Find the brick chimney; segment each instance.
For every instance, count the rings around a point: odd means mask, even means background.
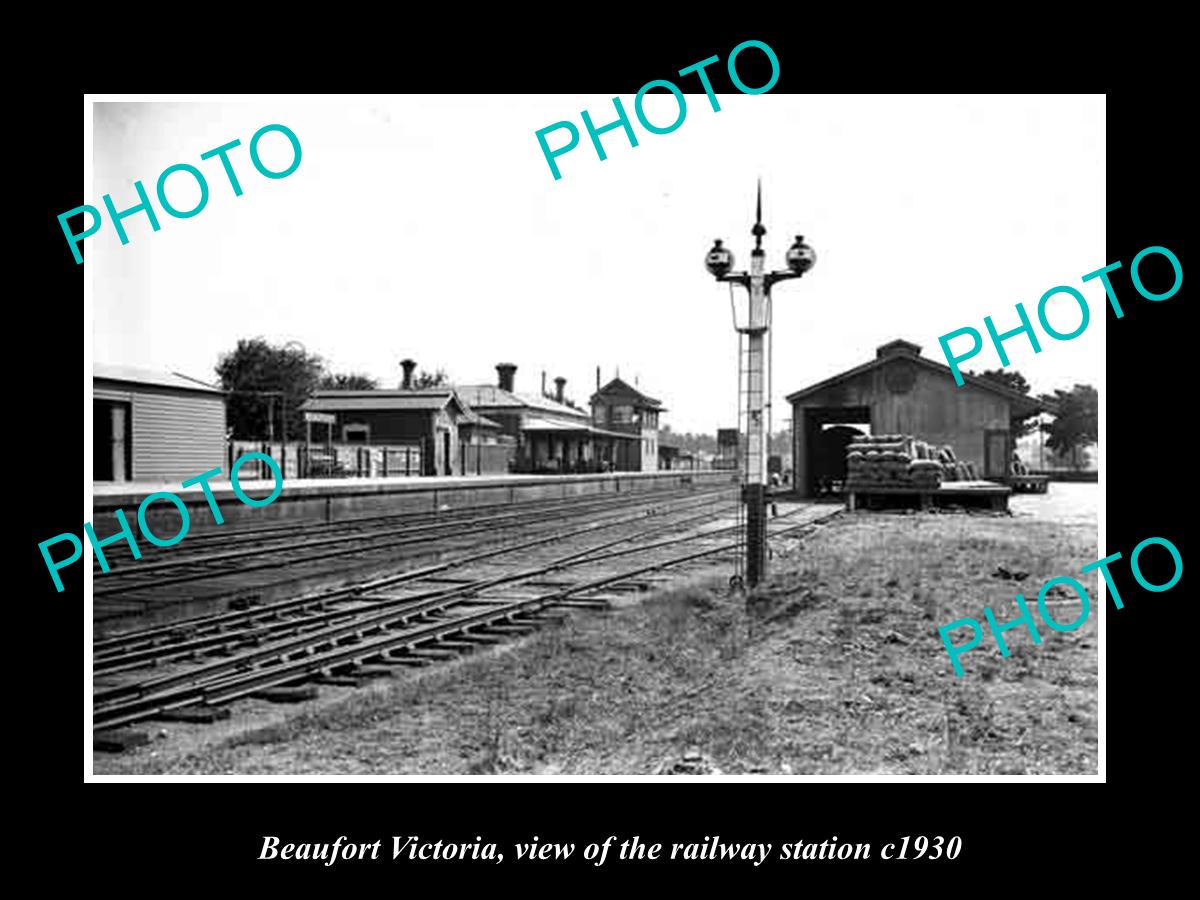
[[[566,381],[566,377],[559,376],[554,379],[556,388],[555,395],[555,401],[561,404],[564,403],[564,392]]]
[[[407,358],[400,361],[403,371],[402,390],[412,390],[412,376],[417,364],[414,360]]]
[[[498,387],[503,390],[512,392],[514,388],[514,377],[517,365],[509,363],[500,363],[495,366],[498,374]]]

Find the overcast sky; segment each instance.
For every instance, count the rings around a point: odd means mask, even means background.
[[[605,381],[617,372],[664,402],[674,430],[708,431],[736,424],[736,354],[726,285],[717,285],[703,268],[703,256],[717,236],[748,266],[756,176],[763,179],[768,268],[781,269],[793,235],[803,233],[819,255],[812,273],[774,289],[775,428],[789,415],[782,396],[873,358],[876,345],[905,337],[939,360],[938,336],[992,315],[1002,331],[1019,324],[1013,305],[1021,300],[1035,321],[1039,296],[1057,284],[1074,286],[1090,299],[1093,321],[1081,338],[1065,343],[1044,338],[1036,357],[1023,337],[1006,343],[1012,361],[1039,392],[1102,379],[1106,303],[1098,280],[1083,286],[1079,276],[1105,265],[1105,110],[1103,97],[815,96],[718,94],[722,111],[713,112],[704,94],[687,95],[688,117],[671,135],[650,135],[633,119],[640,146],[631,149],[620,128],[603,135],[608,161],[598,161],[578,114],[587,108],[597,126],[614,119],[611,95],[371,97],[310,101],[95,103],[94,183],[85,201],[99,207],[108,192],[119,210],[136,204],[132,182],[139,178],[152,196],[159,172],[178,161],[197,165],[209,178],[210,203],[192,219],[172,219],[159,209],[159,232],[140,214],[125,220],[131,243],[121,246],[109,221],[85,246],[94,304],[94,360],[178,371],[209,380],[218,357],[244,336],[300,342],[338,371],[364,372],[395,388],[403,356],[464,383],[493,382],[497,361],[517,363],[516,389],[537,390],[541,374],[566,376],[568,396],[585,403],[600,365]],[[288,178],[272,181],[256,173],[247,154],[250,135],[271,122],[290,126],[304,148],[301,166]],[[533,133],[564,118],[581,129],[581,145],[558,160],[564,177],[554,181]],[[235,198],[217,159],[201,162],[199,154],[236,138],[243,142],[230,156],[245,194]],[[261,144],[265,164],[280,170],[291,158],[286,139],[272,133]],[[173,175],[167,196],[184,210],[199,196],[186,175]],[[675,100],[664,94],[646,105],[649,120],[666,125],[676,114]],[[1068,332],[1079,322],[1073,303],[1056,299],[1050,322]],[[998,367],[990,347],[966,368]]]

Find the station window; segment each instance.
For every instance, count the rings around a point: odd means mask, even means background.
[[[343,427],[343,440],[347,443],[359,443],[364,444],[369,442],[370,433],[370,429],[369,425],[363,424],[348,424]]]

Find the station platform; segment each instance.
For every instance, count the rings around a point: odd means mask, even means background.
[[[285,479],[281,495],[267,506],[255,507],[244,504],[237,497],[229,480],[213,480],[208,483],[226,523],[261,524],[280,520],[333,522],[347,518],[383,513],[420,512],[598,494],[664,490],[737,483],[734,471],[668,471],[564,475],[520,475],[388,478]],[[180,483],[123,483],[98,483],[93,486],[93,524],[119,527],[114,512],[122,509],[132,521],[142,501],[153,492],[167,491],[178,496],[185,504],[194,528],[215,527],[201,486],[181,487]],[[161,522],[167,535],[178,528],[179,514],[174,504],[164,498],[147,508],[147,518],[152,528]],[[256,499],[267,498],[275,488],[275,481],[238,479],[244,494]]]
[[[845,488],[847,510],[883,505],[880,501],[898,498],[914,501],[923,509],[947,505],[980,506],[996,510],[1006,510],[1012,489],[1005,485],[989,481],[963,481],[946,483],[936,488],[926,488],[910,486],[857,486]]]

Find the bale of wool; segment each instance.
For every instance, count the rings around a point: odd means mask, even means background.
[[[942,464],[934,460],[922,459],[910,461],[909,466],[909,471],[927,471],[941,473],[943,469]]]
[[[871,452],[899,452],[906,453],[906,446],[901,442],[877,443],[865,443],[857,442],[848,445],[847,452],[855,451],[868,453]]]
[[[917,459],[908,466],[909,479],[914,486],[935,488],[941,485],[943,474],[943,467],[938,461]]]
[[[914,440],[911,435],[897,434],[859,436],[853,439],[852,445],[885,446],[898,446],[902,449],[909,451]]]

